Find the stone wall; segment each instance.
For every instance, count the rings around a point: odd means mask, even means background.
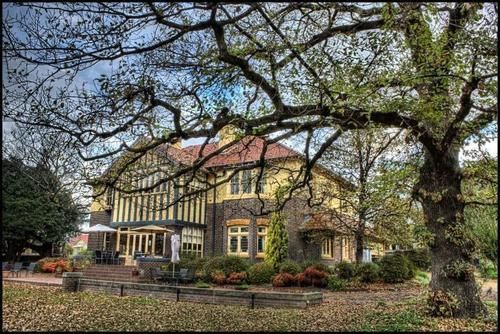
[[[80,279],[78,286],[79,291],[89,291],[112,294],[122,296],[144,296],[179,301],[195,302],[212,304],[235,305],[245,305],[251,307],[274,307],[297,308],[306,308],[310,306],[319,304],[324,300],[321,292],[294,293],[280,292],[267,292],[261,291],[257,292],[222,289],[206,289],[191,287],[181,287],[153,284],[148,284],[125,282],[118,282],[102,281],[87,279]]]

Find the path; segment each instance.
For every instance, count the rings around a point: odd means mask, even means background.
[[[3,277],[3,281],[6,281],[20,283],[26,283],[39,285],[56,286],[62,286],[62,278],[58,277],[55,277],[55,274],[41,273],[35,273],[32,275],[25,276],[25,273],[20,273],[18,277],[11,277],[9,272],[9,277],[5,273]]]

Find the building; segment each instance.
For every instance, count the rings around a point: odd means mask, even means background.
[[[291,179],[302,175],[305,160],[303,155],[280,143],[270,143],[264,138],[248,136],[233,145],[228,146],[237,136],[236,130],[227,125],[219,134],[219,142],[182,148],[180,144],[162,146],[140,158],[121,177],[121,187],[132,190],[140,185],[150,187],[150,191],[139,193],[130,193],[110,191],[94,200],[91,209],[90,227],[96,224],[107,225],[119,231],[102,235],[91,234],[89,238],[89,249],[106,249],[120,251],[120,255],[129,264],[135,252],[141,252],[155,256],[170,256],[169,231],[140,230],[148,224],[176,231],[181,237],[181,252],[200,256],[226,254],[240,256],[254,261],[263,260],[269,224],[269,216],[265,211],[273,206],[277,189],[288,184]],[[343,205],[331,195],[336,192],[345,191],[350,184],[324,167],[316,164],[312,171],[312,179],[308,180],[309,188],[296,191],[284,207],[283,211],[287,220],[289,237],[289,257],[294,260],[321,259],[328,263],[344,260],[352,261],[355,257],[355,246],[353,237],[334,224],[321,229],[308,223],[310,219],[327,207],[345,211]],[[167,169],[171,172],[193,165],[197,158],[207,159],[195,174],[162,183],[157,182]],[[310,230],[325,232],[320,238],[307,238]],[[263,160],[266,167],[244,168]],[[212,152],[228,144],[222,153],[211,156]],[[218,186],[205,191],[206,184]],[[192,196],[183,198],[183,194],[195,192]],[[316,204],[314,208],[309,207],[308,200]]]
[[[67,243],[72,249],[72,255],[76,255],[80,253],[81,251],[86,250],[88,246],[89,234],[85,233],[81,233],[76,236],[72,237]]]

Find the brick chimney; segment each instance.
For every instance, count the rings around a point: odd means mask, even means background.
[[[219,131],[219,138],[218,147],[221,147],[231,142],[237,138],[237,130],[238,128],[231,124],[229,124],[225,126]]]

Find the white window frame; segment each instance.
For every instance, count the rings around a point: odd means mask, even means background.
[[[228,255],[233,255],[245,257],[248,257],[249,253],[250,244],[249,243],[249,225],[235,225],[233,226],[227,226],[227,251]],[[231,252],[231,237],[236,237],[237,245],[236,252]],[[241,249],[241,243],[242,237],[247,237],[247,251],[243,252]],[[241,228],[246,228],[247,230],[246,232],[242,232]],[[235,229],[236,227],[237,231],[233,233],[232,229]]]
[[[332,237],[328,237],[323,240],[321,248],[321,257],[330,259],[334,257],[334,238]]]
[[[181,247],[180,252],[186,254],[194,254],[197,256],[203,257],[204,239],[204,230],[200,228],[192,227],[183,227],[181,234]],[[199,244],[202,247],[198,247]],[[200,250],[197,249],[200,248]]]
[[[257,226],[257,257],[262,257],[266,254],[265,253],[267,241],[268,227],[266,226]],[[263,237],[264,243],[264,248],[262,252],[259,252],[258,246],[259,238],[260,238]],[[261,228],[264,228],[264,232],[259,232],[260,227]]]

